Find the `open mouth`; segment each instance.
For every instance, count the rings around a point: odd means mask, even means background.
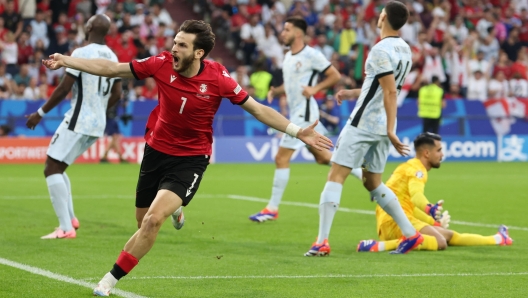
[[[179,58],[175,56],[173,56],[173,66],[176,67],[179,65]]]

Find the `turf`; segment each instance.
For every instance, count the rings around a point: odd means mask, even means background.
[[[441,252],[414,252],[400,257],[383,253],[356,253],[355,248],[359,240],[376,238],[375,217],[369,214],[337,212],[330,239],[333,254],[325,258],[303,258],[318,233],[318,210],[307,206],[282,205],[279,221],[260,224],[251,223],[246,217],[266,206],[260,202],[232,199],[231,194],[265,199],[269,197],[274,165],[214,164],[208,168],[196,197],[185,210],[186,224],[182,230],[175,231],[169,221],[162,227],[155,246],[130,275],[118,283],[119,289],[150,297],[317,297],[323,295],[327,297],[524,297],[528,291],[528,257],[525,250],[528,240],[528,223],[526,216],[528,185],[525,181],[528,163],[446,163],[439,169],[430,172],[426,194],[431,201],[443,200],[453,219],[478,225],[452,224],[454,230],[489,235],[496,233],[495,225],[503,223],[515,227],[509,232],[515,241],[512,247],[453,247]],[[58,224],[48,197],[41,165],[1,165],[0,170],[0,216],[2,224],[0,231],[0,258],[33,266],[76,279],[94,283],[110,269],[123,245],[135,231],[134,194],[139,165],[74,165],[68,171],[72,184],[76,214],[82,224],[76,240],[39,240],[40,236],[49,233]],[[89,297],[92,291],[88,288],[51,279],[0,264],[0,297]],[[317,204],[329,168],[310,164],[294,164],[284,201]],[[357,180],[350,178],[345,185],[341,206],[353,209],[373,210],[374,206]],[[386,172],[392,171],[396,165],[390,164]]]

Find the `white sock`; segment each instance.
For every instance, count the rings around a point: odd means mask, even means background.
[[[355,168],[354,170],[353,168],[350,174],[352,175],[361,181],[363,181],[362,177],[363,175],[362,168]]]
[[[384,251],[385,251],[385,242],[381,241],[379,241],[378,244],[378,250],[379,252]]]
[[[68,192],[67,187],[62,174],[54,174],[46,177],[47,184],[53,207],[57,216],[59,220],[60,225],[60,229],[66,232],[70,231],[73,229],[68,209]]]
[[[63,176],[64,180],[66,185],[69,196],[68,197],[68,208],[69,214],[71,219],[76,218],[76,217],[74,213],[72,196],[71,185],[68,175],[64,171]]]
[[[411,237],[415,235],[416,231],[405,214],[400,204],[396,195],[382,182],[376,189],[370,192],[371,195],[385,212],[387,212],[394,220],[398,225],[402,233],[406,237]]]
[[[502,237],[501,235],[497,233],[497,234],[494,235],[494,237],[496,244],[500,244],[502,241]]]
[[[319,232],[317,240],[317,244],[321,244],[324,240],[329,238],[330,229],[335,215],[339,207],[340,199],[342,191],[343,185],[336,182],[327,181],[320,197],[319,214],[320,215]]]
[[[272,194],[269,202],[266,208],[274,211],[278,209],[284,192],[289,180],[290,170],[289,168],[284,168],[282,169],[276,169],[275,171],[272,189]]]

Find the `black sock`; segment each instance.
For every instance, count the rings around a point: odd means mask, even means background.
[[[111,271],[109,272],[118,280],[119,280],[123,277],[127,275],[127,273],[120,267],[116,264],[115,263]]]

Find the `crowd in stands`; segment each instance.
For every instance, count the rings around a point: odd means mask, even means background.
[[[429,82],[433,76],[438,76],[444,86],[446,98],[462,98],[484,101],[490,98],[507,97],[528,97],[528,0],[401,0],[409,7],[410,17],[407,23],[401,30],[401,36],[413,49],[413,67],[402,89],[401,96],[416,98],[419,87]],[[281,71],[284,50],[279,37],[285,18],[292,16],[302,16],[309,25],[306,38],[306,43],[322,52],[341,72],[343,78],[336,88],[353,88],[361,85],[364,71],[363,66],[369,50],[379,39],[377,20],[386,0],[201,0],[201,4],[196,7],[216,28],[218,36],[226,41],[249,70],[255,62],[265,61],[269,72],[275,75]],[[317,99],[323,99],[336,90],[316,95]],[[247,87],[247,80],[241,80],[241,85]]]
[[[493,98],[508,97],[528,97],[528,0],[402,0],[409,8],[410,18],[400,33],[413,49],[413,67],[402,88],[401,97],[416,97],[419,88],[434,76],[439,77],[444,87],[447,98],[464,98],[483,101]],[[220,42],[224,42],[240,60],[240,66],[231,70],[234,78],[256,98],[264,99],[270,84],[280,85],[282,63],[286,49],[278,37],[288,16],[302,16],[309,25],[306,37],[307,44],[321,51],[342,74],[342,79],[333,90],[327,90],[316,95],[317,99],[323,100],[341,88],[353,88],[361,86],[364,70],[364,61],[371,47],[379,40],[378,17],[386,0],[186,0],[212,25]],[[106,42],[116,53],[120,61],[127,62],[134,58],[144,58],[171,48],[177,25],[163,6],[162,0],[69,0],[60,1],[40,0],[0,0],[0,99],[47,99],[60,81],[63,71],[48,71],[41,64],[42,59],[55,52],[69,54],[85,42],[84,23],[94,13],[105,13],[113,20]],[[156,99],[157,89],[152,79],[141,82],[131,80],[126,87],[128,100]]]
[[[60,81],[65,69],[49,71],[40,62],[52,53],[61,53],[69,55],[77,48],[84,45],[86,36],[85,27],[86,21],[95,13],[104,13],[112,19],[110,31],[106,39],[107,45],[114,51],[121,62],[127,62],[135,58],[145,58],[171,48],[177,25],[164,7],[162,0],[113,0],[68,0],[60,1],[40,0],[0,0],[0,99],[47,100]],[[134,100],[157,99],[157,89],[153,80],[142,81],[129,80],[125,88],[128,98]]]

